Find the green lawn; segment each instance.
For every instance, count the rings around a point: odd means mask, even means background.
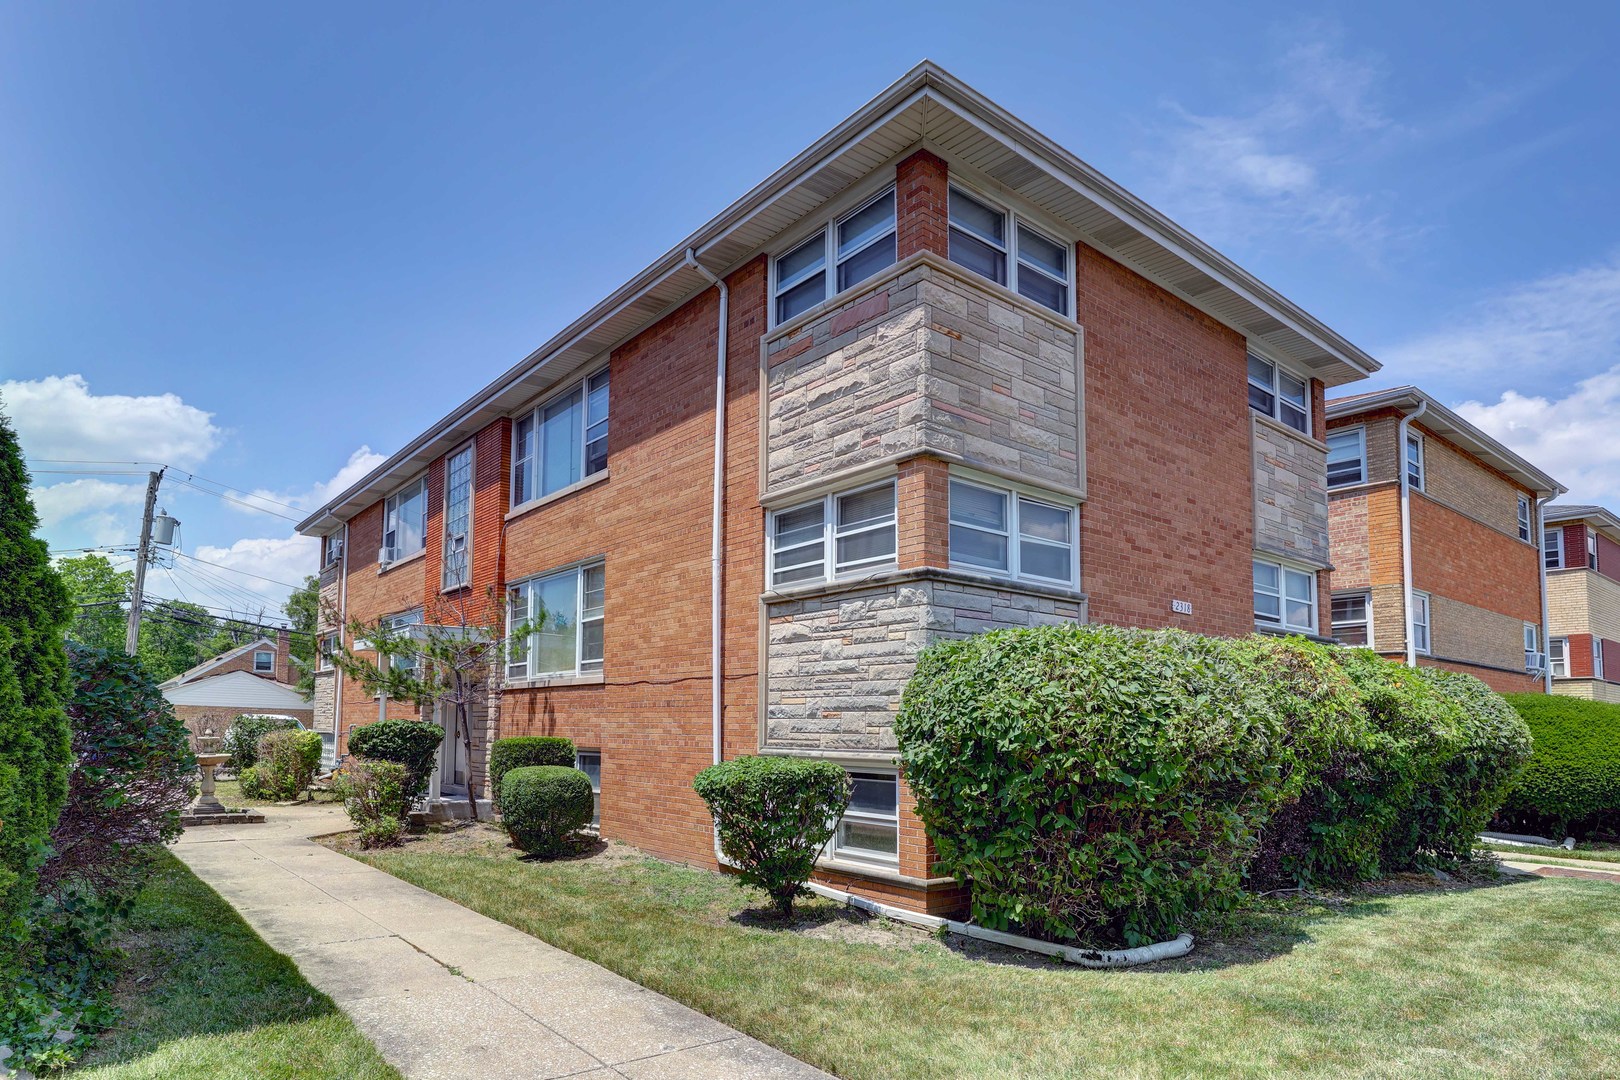
[[[102,1034],[73,1075],[99,1078],[189,1078],[227,1080],[305,1080],[309,1078],[396,1078],[400,1077],[332,1001],[304,980],[291,960],[269,948],[237,915],[232,908],[166,851],[118,943],[125,953],[115,994],[123,1015],[119,1025]]]
[[[216,780],[216,797],[225,805],[230,808],[273,806],[280,804],[281,800],[270,800],[252,799],[242,796],[239,783],[234,780]],[[341,801],[334,793],[327,791],[306,792],[305,799],[317,802],[336,802]]]
[[[1525,846],[1509,845],[1485,841],[1482,846],[1502,855],[1547,860],[1597,861],[1620,864],[1620,845],[1606,844],[1579,844],[1575,850],[1565,850],[1559,847]]]
[[[1620,1048],[1620,890],[1611,884],[1564,879],[1470,888],[1409,885],[1292,910],[1271,907],[1205,932],[1191,958],[1127,971],[1099,972],[1035,961],[1026,953],[947,943],[910,928],[860,918],[826,901],[811,901],[793,929],[774,928],[728,878],[651,859],[619,844],[588,858],[545,864],[520,861],[487,829],[423,837],[394,852],[363,855],[367,862],[605,966],[843,1077],[1206,1076],[1552,1077],[1614,1076]]]

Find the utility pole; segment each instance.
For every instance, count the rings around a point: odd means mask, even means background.
[[[161,479],[167,468],[163,467],[150,473],[144,506],[142,526],[136,561],[126,635],[126,654],[133,656],[137,653],[139,629],[141,618],[145,572],[151,552],[151,537],[156,499]]]

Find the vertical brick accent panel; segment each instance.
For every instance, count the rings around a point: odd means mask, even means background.
[[[1326,452],[1320,443],[1304,438],[1294,431],[1251,412],[1253,435],[1253,470],[1255,521],[1254,549],[1319,565],[1329,562],[1329,513],[1326,483]]]
[[[381,544],[385,500],[380,500],[355,515],[350,522],[348,549],[345,554],[348,591],[347,601],[349,621],[373,622],[385,615],[406,611],[421,605],[424,591],[423,575],[429,561],[421,556],[398,564],[380,573],[376,558]],[[364,690],[357,680],[346,678],[340,681],[343,705],[337,752],[346,754],[348,733],[353,727],[376,721],[379,714],[378,701]],[[420,712],[413,704],[390,701],[386,710],[390,718],[417,718]],[[343,632],[344,643],[352,648],[353,636],[346,627]]]
[[[898,469],[897,490],[898,565],[900,569],[948,566],[949,504],[949,477],[947,465],[937,458],[920,457],[901,463]]]
[[[1321,380],[1311,379],[1310,383],[1312,427],[1312,436],[1319,442],[1325,442],[1328,428],[1325,410],[1325,385]]]
[[[1415,493],[1411,497],[1414,587],[1523,621],[1540,622],[1539,573],[1534,548]],[[1436,641],[1436,651],[1444,651],[1440,642]]]
[[[948,166],[943,160],[926,150],[919,150],[898,164],[896,171],[897,221],[897,257],[901,259],[921,251],[930,251],[948,259]]]
[[[1564,525],[1562,529],[1563,539],[1563,567],[1568,568],[1584,568],[1588,566],[1585,544],[1585,525],[1578,522]]]
[[[1594,678],[1594,667],[1593,634],[1587,633],[1567,633],[1568,643],[1568,662],[1569,678]],[[1605,653],[1605,662],[1609,658]]]
[[[1602,576],[1612,581],[1620,582],[1620,546],[1599,532],[1597,536],[1599,572]]]
[[[1333,566],[1330,589],[1337,591],[1366,588],[1370,585],[1369,494],[1365,489],[1329,496],[1329,528],[1331,559]]]
[[[1076,246],[1077,314],[1086,338],[1085,386],[1088,501],[1082,515],[1083,582],[1094,620],[1125,625],[1174,626],[1203,633],[1234,635],[1252,633],[1253,484],[1244,338],[1083,243]],[[1191,599],[1193,616],[1172,615],[1171,599]]]

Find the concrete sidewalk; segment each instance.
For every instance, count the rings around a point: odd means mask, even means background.
[[[340,807],[267,808],[265,824],[198,827],[185,831],[173,850],[199,877],[220,893],[271,946],[291,956],[309,981],[332,997],[393,1065],[412,1078],[616,1078],[823,1078],[826,1074],[648,989],[500,923],[348,858],[307,838],[349,827]]]

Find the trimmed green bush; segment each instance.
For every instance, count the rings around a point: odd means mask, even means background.
[[[251,766],[241,770],[238,776],[238,785],[242,797],[246,799],[263,800],[272,798],[261,781],[260,770],[258,766]]]
[[[242,715],[233,718],[222,742],[222,751],[230,755],[229,768],[239,778],[243,770],[258,765],[258,748],[261,739],[270,732],[281,730],[298,730],[301,726],[297,720],[289,717],[257,715]]]
[[[1437,773],[1433,781],[1420,788],[1410,817],[1419,858],[1453,864],[1469,859],[1477,847],[1478,835],[1492,820],[1531,757],[1532,741],[1528,725],[1503,697],[1474,676],[1435,668],[1419,668],[1419,675],[1459,709],[1460,738],[1451,748],[1452,752],[1436,763]]]
[[[262,736],[258,749],[257,783],[266,794],[258,797],[287,800],[300,798],[309,787],[319,766],[323,743],[318,732],[301,730],[277,730]]]
[[[387,761],[402,765],[406,770],[406,793],[413,798],[427,789],[444,736],[443,728],[436,724],[419,720],[387,719],[350,730],[348,746],[351,753],[376,761]]]
[[[568,738],[544,736],[517,736],[494,740],[491,749],[489,763],[491,786],[497,810],[500,806],[499,799],[504,774],[512,768],[534,766],[574,767],[576,759],[576,745]]]
[[[1620,832],[1620,705],[1585,700],[1554,694],[1514,694],[1506,698],[1525,721],[1533,737],[1533,752],[1523,773],[1511,787],[1499,818],[1505,827],[1550,835],[1556,840],[1570,834],[1583,839],[1593,831]]]
[[[388,847],[398,844],[404,832],[411,799],[407,784],[407,772],[403,764],[352,757],[335,776],[334,788],[344,800],[345,810],[358,832],[362,848]]]
[[[764,890],[781,916],[790,915],[795,897],[809,894],[806,885],[818,853],[827,843],[851,796],[851,783],[844,769],[828,761],[775,757],[747,756],[712,765],[696,775],[694,787],[716,822],[723,854],[740,868],[739,884]]]
[[[1140,945],[1178,932],[1195,913],[1231,908],[1241,896],[1244,869],[1274,808],[1297,795],[1307,780],[1279,695],[1258,674],[1253,647],[1171,630],[1153,631],[1070,624],[994,632],[926,648],[904,694],[895,727],[906,777],[939,853],[938,870],[971,882],[973,917],[983,925],[1061,940],[1083,939]]]
[[[502,823],[516,845],[525,852],[543,857],[553,857],[564,852],[572,835],[591,821],[593,813],[593,795],[590,780],[584,773],[569,766],[524,766],[508,770],[503,778],[501,795],[503,808]]]

